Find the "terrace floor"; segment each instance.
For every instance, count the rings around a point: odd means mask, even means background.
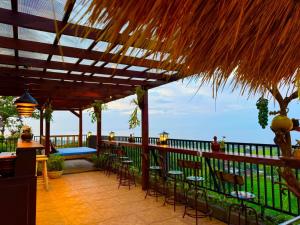
[[[38,184],[37,203],[37,225],[107,225],[180,225],[195,224],[195,219],[188,217],[182,218],[183,206],[178,206],[175,213],[171,206],[163,206],[163,200],[161,197],[156,203],[155,198],[151,197],[144,199],[145,194],[142,190],[140,186],[134,187],[130,190],[126,187],[121,187],[118,190],[118,182],[115,175],[109,177],[105,176],[103,172],[96,171],[94,172],[89,172],[65,175],[59,179],[50,180],[50,184],[49,192],[45,191],[42,184]],[[199,224],[212,225],[222,225],[223,223],[213,218],[211,221],[207,218],[199,219]]]

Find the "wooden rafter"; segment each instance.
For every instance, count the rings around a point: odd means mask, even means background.
[[[0,76],[5,75],[20,77],[42,78],[45,79],[53,79],[70,80],[83,82],[104,83],[118,84],[125,85],[130,85],[137,86],[135,85],[148,86],[152,86],[164,84],[166,82],[159,81],[155,81],[151,82],[147,81],[132,80],[113,78],[99,77],[93,76],[95,77],[87,76],[80,76],[72,74],[59,73],[53,72],[46,72],[38,71],[34,70],[22,69],[17,70],[13,68],[1,68],[0,66]]]
[[[83,72],[88,72],[93,73],[113,75],[132,78],[140,78],[151,79],[166,80],[169,76],[159,74],[144,72],[129,71],[129,70],[124,71],[120,69],[106,68],[107,67],[100,68],[96,66],[81,65],[75,65],[71,63],[61,62],[53,62],[55,61],[47,62],[46,60],[34,59],[22,57],[15,58],[11,56],[4,55],[0,55],[0,64],[16,65],[30,67],[46,68],[50,69],[63,70],[67,70]]]

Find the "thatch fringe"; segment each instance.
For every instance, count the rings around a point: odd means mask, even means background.
[[[235,70],[235,81],[245,87],[249,87],[251,91],[256,91],[262,88],[276,86],[281,83],[288,84],[295,79],[295,75],[300,64],[300,11],[298,1],[288,0],[220,0],[216,1],[202,0],[174,0],[170,1],[162,0],[100,0],[82,0],[83,4],[88,1],[90,5],[81,7],[89,15],[88,26],[94,26],[99,23],[107,23],[106,28],[99,34],[99,40],[105,36],[114,47],[122,38],[123,48],[119,51],[121,58],[131,45],[146,49],[151,53],[168,53],[166,59],[161,58],[161,65],[168,65],[168,70],[179,71],[182,76],[195,74],[205,81],[214,79],[214,83],[219,89]]]

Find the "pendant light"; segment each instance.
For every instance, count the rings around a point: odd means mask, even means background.
[[[14,104],[16,105],[17,109],[18,112],[20,116],[31,116],[33,111],[35,110],[35,106],[39,105],[38,104],[38,102],[31,96],[27,90],[25,90],[24,94],[15,101]]]

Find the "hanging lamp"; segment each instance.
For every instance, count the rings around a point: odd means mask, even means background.
[[[27,90],[25,90],[24,94],[15,101],[14,104],[15,104],[19,115],[22,116],[31,116],[33,111],[35,110],[35,106],[39,105],[38,104],[38,102],[31,96]]]

